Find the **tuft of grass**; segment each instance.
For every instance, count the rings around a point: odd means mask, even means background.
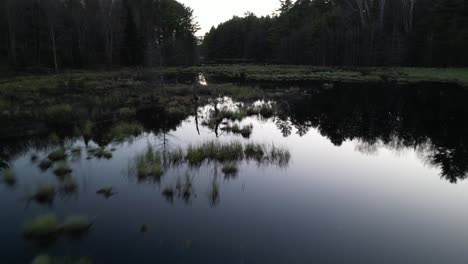
[[[36,162],[39,158],[37,154],[36,153],[32,153],[34,154],[31,154],[30,158],[31,162]]]
[[[235,161],[243,159],[243,147],[241,143],[237,142],[226,143],[222,143],[214,141],[210,141],[196,146],[190,145],[187,150],[187,154],[186,158],[191,166],[199,166],[205,161],[210,161],[214,160],[222,162],[229,161]]]
[[[251,124],[240,127],[238,124],[234,124],[233,126],[229,126],[229,125],[225,127],[224,128],[225,131],[231,132],[235,134],[239,134],[243,137],[245,138],[249,138],[251,136],[253,129],[253,125]]]
[[[53,264],[53,261],[51,257],[47,255],[42,255],[35,257],[31,263],[32,264]]]
[[[259,162],[261,162],[264,157],[265,153],[265,146],[263,145],[251,143],[247,143],[249,144],[246,144],[244,152],[247,159],[253,159]]]
[[[105,186],[103,187],[96,192],[98,194],[102,195],[106,198],[110,198],[112,196],[116,194],[113,189],[113,187],[109,186]]]
[[[154,150],[152,146],[149,144],[145,152],[136,156],[134,161],[134,165],[138,178],[145,179],[151,177],[158,179],[161,178],[164,172],[162,161],[162,156],[160,152]]]
[[[81,155],[82,149],[82,147],[80,146],[75,146],[71,148],[71,153],[76,156],[77,156]]]
[[[8,168],[3,171],[2,180],[3,182],[9,186],[13,186],[16,184],[17,180],[16,174],[15,173],[13,169],[9,168]]]
[[[49,160],[54,161],[52,162],[64,160],[67,158],[66,150],[63,147],[52,152],[48,155]]]
[[[23,233],[26,237],[35,239],[36,238],[47,238],[52,237],[58,234],[59,230],[59,223],[56,216],[53,214],[42,215],[37,217],[23,227]]]
[[[56,191],[54,186],[50,185],[39,185],[36,190],[33,196],[33,199],[40,203],[52,203],[55,198],[56,194]]]
[[[66,193],[71,193],[75,192],[78,188],[78,183],[70,176],[66,176],[62,183],[63,189]]]
[[[62,161],[57,162],[54,167],[54,174],[60,177],[64,177],[72,172],[72,170],[69,165],[66,161],[62,160]]]
[[[233,176],[237,175],[238,172],[238,168],[236,164],[231,162],[230,162],[223,164],[222,172],[227,176]]]
[[[117,142],[121,142],[125,140],[129,137],[135,137],[141,134],[144,130],[142,125],[138,123],[134,122],[122,122],[112,127],[109,133],[111,138]]]
[[[188,201],[191,198],[192,194],[192,189],[193,185],[192,180],[189,174],[187,172],[186,174],[185,181],[182,187],[182,195],[184,199],[184,200]]]
[[[47,159],[45,159],[41,161],[38,166],[39,166],[39,167],[42,171],[46,171],[47,170],[52,166],[53,162]]]
[[[166,154],[166,157],[169,163],[173,165],[180,165],[184,160],[185,159],[183,150],[181,148],[177,148],[177,149],[170,151]]]
[[[103,147],[99,148],[98,148],[92,151],[94,157],[98,158],[99,159],[103,159],[101,158],[107,159],[111,159],[113,155],[111,154],[113,153],[107,150]]]
[[[275,163],[279,165],[280,166],[284,166],[288,165],[291,157],[289,150],[288,150],[284,148],[277,147],[274,145],[272,145],[272,146],[269,153],[269,160],[271,163]]]
[[[87,232],[91,227],[93,223],[87,216],[82,216],[79,215],[75,216],[70,216],[65,220],[64,224],[60,227],[62,231],[66,234],[71,235],[81,235]]]
[[[172,201],[175,193],[174,188],[172,186],[168,186],[165,188],[164,189],[162,193],[164,197],[167,197],[165,198],[169,201]]]
[[[220,192],[219,189],[220,189],[219,184],[216,178],[217,177],[214,177],[211,183],[211,190],[209,195],[210,201],[212,205],[216,205],[219,201]]]

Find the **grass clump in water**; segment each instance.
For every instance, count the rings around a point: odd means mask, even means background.
[[[48,214],[39,216],[34,219],[29,223],[25,225],[23,229],[23,233],[26,237],[31,238],[47,238],[52,237],[58,234],[59,230],[59,223],[56,216],[53,214]]]
[[[103,159],[101,158],[107,159],[111,159],[112,157],[112,152],[111,152],[107,150],[103,147],[99,148],[98,148],[93,151],[92,152],[93,156],[99,159]]]
[[[181,148],[177,148],[176,150],[170,151],[166,154],[166,157],[169,163],[175,165],[180,165],[185,159],[184,153],[182,149]]]
[[[60,177],[64,177],[72,172],[72,170],[69,165],[66,161],[62,160],[62,161],[57,162],[54,167],[54,174]]]
[[[143,126],[140,124],[133,122],[130,123],[124,122],[114,126],[110,131],[110,135],[112,139],[118,142],[124,141],[126,138],[131,137],[135,137],[139,135],[143,132]]]
[[[39,157],[36,153],[32,153],[34,154],[31,154],[30,158],[31,162],[36,162],[39,158]]]
[[[36,190],[32,198],[36,200],[39,203],[52,203],[54,200],[56,195],[56,191],[54,186],[50,185],[40,185]]]
[[[93,223],[87,216],[71,216],[66,219],[64,223],[61,227],[61,229],[65,234],[72,235],[82,235],[88,231],[91,227]]]
[[[236,164],[231,162],[230,162],[223,164],[222,172],[227,176],[233,176],[237,175],[238,172],[238,168]]]
[[[62,183],[63,189],[66,193],[71,193],[75,192],[78,188],[78,184],[74,179],[73,177],[69,176],[65,177],[65,178]]]
[[[116,194],[113,189],[113,187],[109,186],[105,186],[103,187],[96,192],[98,194],[102,195],[106,198],[110,198],[112,196]]]
[[[173,199],[175,192],[173,187],[171,186],[169,186],[165,188],[164,189],[162,193],[165,198],[169,201],[173,201]]]
[[[134,164],[137,176],[141,179],[144,179],[152,177],[158,179],[164,174],[164,171],[162,161],[162,156],[160,152],[154,150],[152,146],[149,144],[146,150],[143,154],[138,155],[135,159]]]
[[[31,264],[53,264],[53,261],[51,257],[46,255],[41,255],[36,257],[35,257],[33,261],[32,260]]]
[[[13,169],[9,168],[8,168],[3,171],[2,180],[3,182],[9,186],[13,186],[16,184],[17,180],[16,174],[15,173]]]
[[[242,127],[237,124],[232,125],[234,126],[229,126],[229,125],[224,128],[225,131],[231,132],[235,134],[239,134],[243,136],[241,137],[248,138],[251,136],[253,130],[253,126],[252,124],[243,126]]]
[[[253,159],[259,162],[261,162],[265,155],[265,146],[263,145],[251,143],[248,143],[245,147],[244,154],[245,152],[245,157],[248,159]]]
[[[273,163],[277,164],[282,167],[283,166],[287,166],[289,163],[291,156],[289,150],[288,150],[284,148],[277,147],[274,145],[273,145],[270,150],[269,154],[269,158],[268,156],[270,162]]]
[[[187,172],[185,179],[185,181],[182,187],[182,195],[185,201],[189,201],[192,195],[192,189],[193,185],[192,180],[189,174]]]
[[[195,166],[199,166],[205,161],[212,161],[214,160],[222,162],[229,161],[235,161],[243,159],[243,147],[241,143],[237,142],[226,143],[222,143],[211,141],[196,146],[190,145],[187,150],[187,159],[190,165]]]
[[[67,157],[66,151],[63,147],[52,152],[48,155],[49,160],[54,161],[54,162],[57,161],[65,160]]]
[[[53,164],[53,162],[48,159],[45,159],[41,161],[38,166],[39,166],[39,168],[43,171],[45,171],[49,169]]]

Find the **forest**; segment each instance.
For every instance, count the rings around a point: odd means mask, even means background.
[[[26,67],[48,67],[57,70],[61,68],[81,68],[104,65],[152,66],[173,65],[193,65],[197,59],[197,40],[194,34],[198,29],[191,9],[173,0],[6,0],[0,0],[0,62],[19,69]]]
[[[249,11],[242,17],[237,16],[211,29],[201,41],[195,35],[199,28],[191,8],[173,0],[0,0],[0,67],[9,67],[14,69],[43,68],[56,69],[79,68],[92,69],[97,67],[122,66],[185,66],[203,63],[259,63],[328,66],[399,66],[422,67],[457,67],[468,66],[468,3],[463,0],[282,0],[280,10],[273,10],[272,16],[258,17]]]
[[[236,17],[211,29],[205,36],[203,51],[206,61],[222,62],[235,61],[334,66],[405,66],[452,67],[468,66],[468,2],[463,0],[282,0],[280,9],[273,16],[259,17],[247,12],[244,17]]]

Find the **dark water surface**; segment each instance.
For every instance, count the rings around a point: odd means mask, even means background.
[[[136,136],[104,142],[97,136],[67,136],[58,132],[60,143],[55,143],[48,137],[22,137],[18,139],[6,139],[1,142],[3,164],[13,167],[18,179],[15,186],[0,185],[0,263],[29,263],[36,255],[67,256],[73,258],[87,256],[95,263],[404,263],[467,263],[468,219],[468,186],[465,179],[468,169],[468,91],[458,87],[426,85],[397,87],[362,87],[355,85],[307,90],[267,99],[276,108],[273,117],[255,115],[244,118],[239,124],[253,124],[252,135],[245,137],[223,131],[226,121],[210,127],[202,122],[210,113],[210,106],[199,106],[198,115],[146,118],[148,114],[139,114],[137,120],[144,125],[144,132]],[[230,177],[223,174],[221,162],[209,162],[193,168],[186,164],[167,168],[159,181],[141,181],[132,172],[133,159],[150,145],[162,151],[210,141],[273,144],[289,150],[290,160],[285,164],[260,164],[252,161],[240,160],[238,174]],[[70,194],[60,191],[51,205],[44,205],[27,199],[39,184],[61,185],[51,169],[43,173],[30,158],[36,152],[41,160],[62,143],[69,149],[73,146],[83,146],[82,155],[68,158],[78,185],[77,193]],[[79,239],[61,236],[46,245],[24,238],[21,233],[24,223],[38,215],[54,212],[61,220],[70,215],[89,215],[95,222],[87,234]],[[177,178],[184,179],[186,174],[192,178],[193,186],[190,197],[174,196],[172,200],[162,195],[164,188],[176,185]],[[111,159],[88,158],[86,147],[98,145],[114,148]],[[104,186],[111,186],[116,193],[107,199],[95,193]],[[219,196],[213,197],[212,182],[219,183]]]

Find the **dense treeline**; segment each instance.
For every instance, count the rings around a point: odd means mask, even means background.
[[[271,17],[257,17],[250,13],[243,17],[235,17],[213,29],[205,35],[204,54],[206,60],[247,60],[300,64],[329,65],[395,65],[418,66],[468,66],[468,2],[464,0],[298,0],[294,3],[289,0],[282,0],[278,14]]]
[[[70,67],[86,67],[96,65],[191,65],[197,60],[196,50],[197,40],[194,35],[197,30],[197,25],[194,21],[191,9],[173,0],[0,0],[0,61],[11,66],[23,67],[28,66],[44,66],[57,68]]]

